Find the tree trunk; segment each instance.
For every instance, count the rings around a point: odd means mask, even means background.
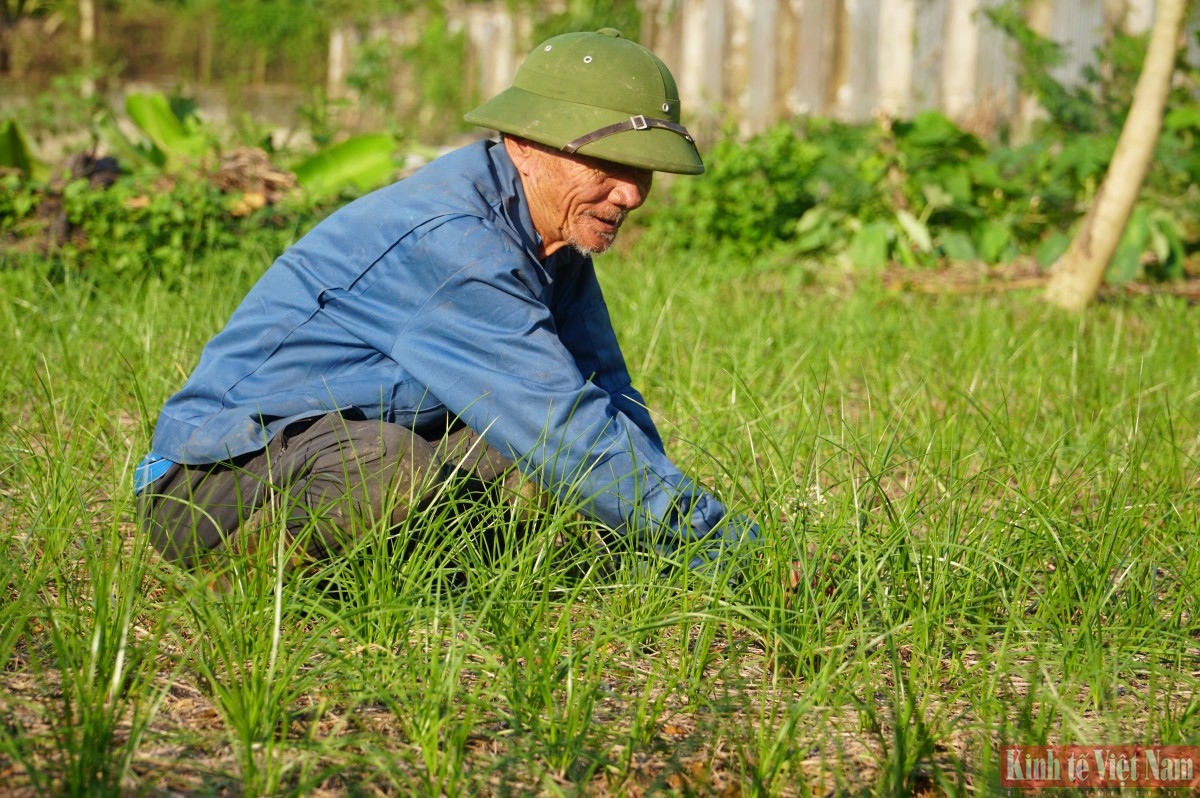
[[[748,27],[749,36],[748,75],[746,98],[746,111],[750,132],[756,134],[769,128],[776,110],[774,100],[776,93],[777,61],[776,35],[778,22],[778,7],[776,3],[762,3],[756,5]]]
[[[1117,36],[1124,31],[1124,25],[1128,10],[1128,0],[1104,0],[1102,10],[1103,27],[1100,47],[1106,51],[1110,51]],[[1112,59],[1106,59],[1100,64],[1099,79],[1102,83],[1107,83],[1112,80],[1115,71]]]
[[[1140,35],[1151,29],[1152,21],[1154,17],[1154,0],[1126,0],[1126,7],[1121,24],[1121,32],[1131,35]]]
[[[879,110],[892,117],[905,118],[910,111],[913,73],[913,48],[916,14],[916,0],[882,0],[879,7],[878,100]]]
[[[251,85],[256,86],[263,86],[266,82],[266,78],[268,54],[264,47],[255,47],[252,52],[251,74]]]
[[[1045,113],[1036,96],[1032,93],[1023,91],[1018,97],[1014,135],[1014,141],[1019,144],[1028,143],[1032,138],[1034,126],[1039,119],[1044,118]],[[1044,38],[1050,37],[1053,18],[1053,6],[1051,0],[1030,0],[1026,7],[1025,20],[1031,31]]]
[[[854,0],[832,0],[834,6],[831,30],[832,36],[832,67],[829,72],[826,89],[825,106],[833,111],[835,118],[844,119],[848,116],[852,88],[850,82],[850,63],[851,29],[850,10],[846,4]]]
[[[347,79],[353,65],[353,54],[358,40],[353,26],[345,24],[334,25],[330,33],[329,41],[326,92],[329,99],[342,99],[349,95]]]
[[[6,76],[9,74],[11,65],[10,52],[10,25],[7,18],[0,17],[0,76]]]
[[[92,97],[95,92],[95,82],[92,70],[94,63],[94,57],[96,34],[96,5],[95,0],[78,0],[78,7],[80,22],[81,66],[83,75],[81,87],[81,92],[84,97]]]
[[[213,81],[214,49],[214,22],[212,16],[206,13],[200,18],[199,29],[200,40],[197,52],[196,77],[199,84],[203,86],[211,85]]]
[[[980,5],[979,0],[949,0],[946,13],[941,84],[943,112],[952,119],[959,120],[971,110],[976,101],[976,84],[979,54],[979,26],[976,18]]]
[[[1103,280],[1104,274],[1123,233],[1149,167],[1161,128],[1164,108],[1177,56],[1179,36],[1186,0],[1158,0],[1157,12],[1147,52],[1128,115],[1107,173],[1074,240],[1054,267],[1047,293],[1050,302],[1072,311],[1082,310],[1092,299]]]

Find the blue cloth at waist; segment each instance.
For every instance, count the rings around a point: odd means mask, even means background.
[[[146,488],[165,474],[175,463],[165,458],[150,453],[143,459],[135,469],[134,480],[134,487],[135,495],[142,493]]]

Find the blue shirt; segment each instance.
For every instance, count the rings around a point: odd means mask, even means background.
[[[632,386],[590,259],[566,247],[542,262],[537,256],[539,242],[516,170],[502,145],[484,140],[443,156],[408,178],[356,200],[328,217],[288,250],[267,271],[210,343],[184,387],[166,402],[156,426],[151,457],[189,465],[217,462],[260,449],[291,421],[349,409],[423,432],[444,429],[447,416],[459,417],[541,485],[618,532],[635,534],[669,549],[691,540],[705,539],[693,567],[715,559],[724,547],[756,539],[757,529],[743,517],[726,518],[726,508],[672,465],[641,396]],[[142,469],[148,480],[157,474],[153,466]]]

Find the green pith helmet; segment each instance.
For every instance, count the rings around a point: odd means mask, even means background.
[[[597,32],[569,33],[551,38],[536,47],[519,68],[512,86],[465,115],[466,122],[521,137],[562,150],[650,170],[697,175],[705,170],[694,141],[680,122],[680,102],[675,81],[666,66],[652,52],[608,27]]]

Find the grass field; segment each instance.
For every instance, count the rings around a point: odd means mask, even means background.
[[[703,583],[629,553],[597,557],[591,530],[566,507],[548,512],[522,545],[490,550],[480,529],[514,524],[507,508],[482,504],[455,518],[433,511],[394,533],[409,545],[389,546],[382,530],[321,572],[284,580],[268,561],[240,564],[224,596],[160,566],[132,524],[131,467],[144,454],[160,403],[175,390],[270,255],[256,252],[212,262],[211,276],[173,289],[109,290],[0,270],[0,584],[0,794],[15,795],[743,794],[750,795],[998,793],[1001,743],[1200,743],[1200,310],[1173,298],[1114,299],[1076,319],[1045,309],[1031,293],[911,296],[830,275],[810,285],[781,268],[608,256],[601,273],[628,361],[677,462],[763,526],[765,544],[737,590]],[[789,598],[781,584],[792,560],[808,569],[808,586]]]

